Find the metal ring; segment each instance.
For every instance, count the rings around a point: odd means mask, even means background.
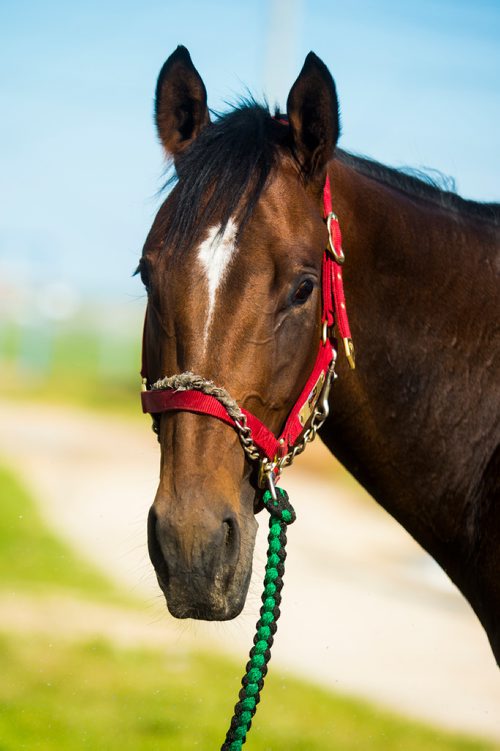
[[[332,255],[335,261],[340,265],[344,264],[345,258],[342,248],[340,248],[340,253],[336,250],[332,239],[331,226],[332,219],[338,222],[338,219],[334,212],[330,212],[328,215],[326,220],[328,233],[328,248]]]

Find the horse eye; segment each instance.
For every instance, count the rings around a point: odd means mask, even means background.
[[[144,286],[148,292],[149,290],[149,275],[147,265],[142,257],[141,258],[137,269],[135,273],[140,275],[141,280]]]
[[[309,297],[314,289],[314,285],[311,279],[305,279],[299,286],[295,292],[293,296],[292,303],[295,305],[300,305],[306,302]]]

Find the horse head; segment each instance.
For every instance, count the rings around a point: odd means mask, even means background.
[[[167,155],[175,162],[176,182],[156,217],[145,244],[139,269],[148,294],[144,347],[149,385],[169,375],[193,372],[225,389],[239,405],[252,413],[275,434],[279,434],[314,365],[321,334],[322,260],[328,237],[322,211],[322,195],[327,163],[331,159],[339,134],[338,103],[333,79],[324,64],[311,52],[288,96],[286,119],[248,100],[211,123],[205,87],[186,49],[180,46],[163,65],[156,88],[155,116],[158,133]],[[236,431],[220,420],[183,410],[165,412],[154,417],[162,454],[159,486],[148,519],[149,553],[170,611],[174,616],[219,620],[234,618],[243,607],[250,579],[259,495],[256,465],[247,459]]]

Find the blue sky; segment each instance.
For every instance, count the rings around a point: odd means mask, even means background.
[[[162,182],[162,154],[152,124],[152,104],[155,79],[164,60],[179,42],[187,45],[207,87],[210,106],[218,110],[248,87],[257,97],[266,92],[272,104],[278,98],[282,105],[307,52],[312,49],[327,63],[336,81],[341,102],[343,128],[341,146],[391,164],[434,167],[455,178],[460,194],[480,200],[499,200],[500,44],[500,2],[453,0],[327,2],[323,0],[258,0],[254,2],[128,2],[62,2],[58,0],[4,0],[0,5],[1,120],[0,125],[0,268],[27,278],[68,280],[84,293],[110,294],[121,301],[136,301],[142,294],[138,280],[129,278],[158,205],[156,193]]]

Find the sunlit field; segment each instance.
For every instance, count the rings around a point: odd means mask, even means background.
[[[0,365],[2,369],[1,395],[8,398],[70,404],[92,409],[139,414],[141,323],[142,310],[127,311],[122,324],[119,319],[121,312],[104,308],[102,314],[102,326],[94,318],[89,321],[84,314],[68,322],[43,322],[29,326],[14,323],[0,324]],[[117,319],[111,324],[109,318]]]
[[[264,509],[253,517],[251,484],[257,475],[230,424],[222,428],[205,415],[163,415],[163,429],[176,438],[161,445],[141,404],[141,353],[145,310],[155,313],[155,345],[166,370],[175,345],[179,370],[193,369],[216,382],[266,421],[277,415],[278,396],[314,344],[305,335],[333,312],[339,346],[348,312],[358,366],[353,375],[340,346],[329,420],[280,478],[298,515],[288,537],[283,611],[261,700],[244,749],[250,751],[500,751],[500,682],[486,631],[460,590],[463,551],[455,540],[457,509],[472,483],[488,489],[491,424],[494,415],[491,347],[478,347],[472,325],[455,336],[466,303],[482,340],[494,333],[490,268],[499,209],[500,1],[395,3],[270,0],[255,3],[53,2],[0,2],[0,100],[5,103],[0,154],[0,751],[218,751],[232,717],[261,605],[269,517]],[[243,610],[234,621],[209,623],[171,617],[150,558],[153,505],[159,512],[157,534],[167,567],[176,565],[168,546],[197,550],[204,569],[218,554],[202,528],[235,517],[221,550],[250,581]],[[339,275],[319,274],[320,254],[341,245],[345,254],[345,302]],[[253,390],[272,349],[277,378]],[[192,568],[178,605],[187,602],[197,572]],[[227,365],[235,351],[241,362],[237,373]],[[469,462],[452,445],[471,448]],[[462,413],[474,415],[465,434]],[[483,409],[461,409],[473,398]],[[354,475],[332,455],[324,438]],[[248,529],[258,526],[255,545]]]
[[[5,468],[0,473],[0,599],[3,615],[0,625],[0,659],[3,671],[0,686],[0,750],[13,751],[23,748],[44,751],[94,749],[142,751],[215,749],[220,746],[239,686],[244,657],[239,665],[218,654],[186,651],[180,643],[176,648],[149,648],[143,643],[127,648],[112,638],[113,622],[140,614],[143,606],[124,595],[44,527],[35,504],[14,475]],[[262,702],[246,747],[258,751],[286,749],[301,751],[372,749],[409,751],[488,750],[499,748],[486,742],[445,734],[382,712],[368,704],[336,695],[283,674],[271,667]],[[105,636],[82,639],[68,615],[67,603],[80,599],[82,618],[92,602],[106,603],[109,623]],[[59,597],[61,629],[48,635],[36,618],[37,609],[42,610],[46,599]],[[31,600],[32,623],[16,629],[19,612]]]

